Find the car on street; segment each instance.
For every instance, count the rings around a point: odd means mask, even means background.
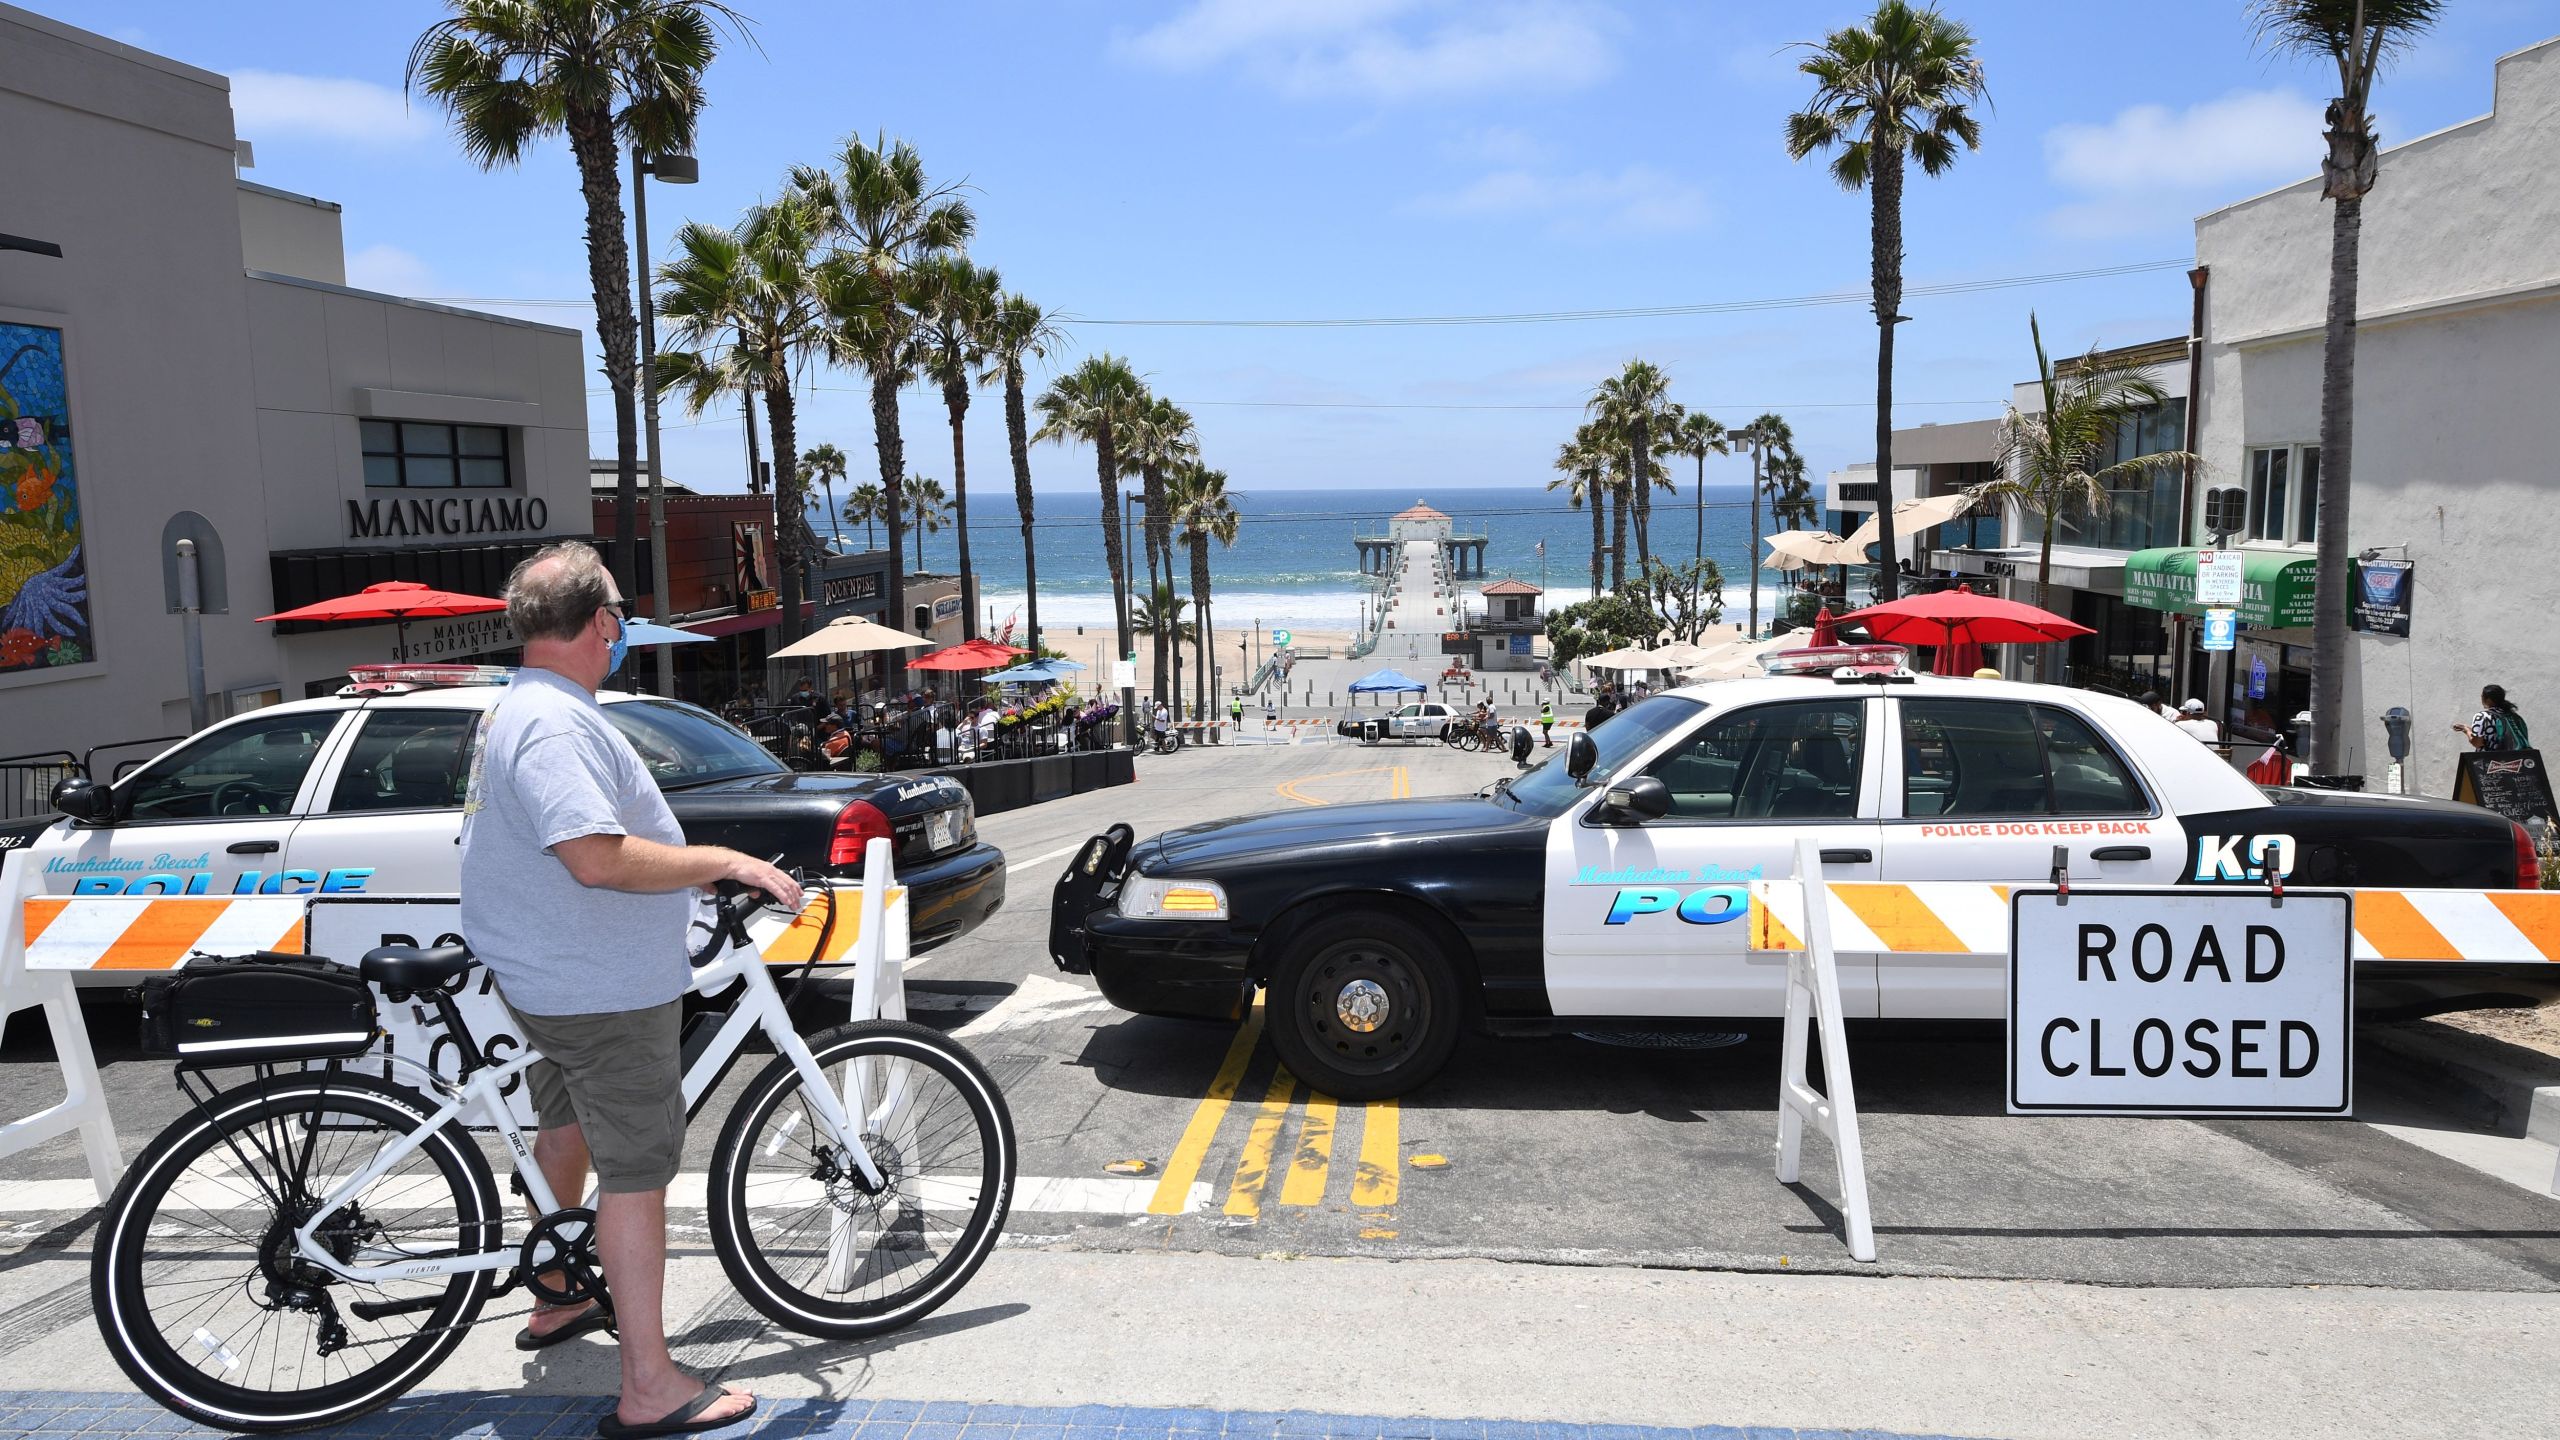
[[[1366,741],[1392,739],[1442,739],[1461,714],[1452,706],[1437,702],[1416,702],[1405,704],[1392,711],[1367,715],[1349,715],[1337,722],[1337,734]]]
[[[2271,869],[2293,885],[2532,889],[2540,880],[2533,838],[2502,816],[2474,806],[2410,797],[2260,788],[2166,720],[2127,699],[2050,686],[1905,674],[1760,677],[1696,685],[1641,700],[1533,769],[1476,794],[1304,809],[1186,826],[1140,841],[1120,826],[1078,855],[1052,901],[1051,958],[1133,1013],[1218,1019],[1241,1018],[1260,989],[1279,1056],[1314,1088],[1347,1100],[1404,1093],[1439,1069],[1462,1027],[1523,1034],[1779,1015],[1786,960],[1746,947],[1749,883],[1793,874],[1797,838],[1814,836],[1828,880],[2040,882],[2265,887]],[[1996,957],[1841,954],[1842,1001],[1852,1018],[1998,1020],[2004,1013],[2006,964]],[[2560,993],[2560,966],[2363,964],[2357,974],[2359,1008],[2402,1014],[2517,1003]]]
[[[0,849],[25,849],[42,893],[119,895],[452,894],[459,888],[461,811],[481,718],[503,698],[508,672],[488,666],[366,667],[337,695],[261,708],[208,727],[107,784],[76,778],[56,788],[60,817],[0,830]],[[975,929],[1002,905],[1007,887],[1002,852],[978,839],[972,798],[958,782],[935,774],[795,773],[734,726],[691,704],[609,690],[597,696],[607,717],[655,777],[690,842],[725,845],[839,879],[858,878],[869,838],[892,839],[899,880],[911,893],[911,945],[917,954]]]

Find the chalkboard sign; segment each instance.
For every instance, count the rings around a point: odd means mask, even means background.
[[[2536,817],[2560,816],[2560,804],[2556,804],[2548,773],[2537,749],[2507,751],[2476,750],[2460,755],[2453,795],[2456,800],[2482,806],[2521,823]]]

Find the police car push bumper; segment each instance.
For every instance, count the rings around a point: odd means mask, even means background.
[[[1253,945],[1230,927],[1224,890],[1213,883],[1130,873],[1119,879],[1111,906],[1085,916],[1083,961],[1112,1004],[1137,1013],[1180,1018],[1232,1019],[1250,1004],[1253,983],[1248,974]]]

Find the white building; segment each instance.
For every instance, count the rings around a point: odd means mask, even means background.
[[[2377,185],[2363,203],[2350,548],[2367,558],[2415,564],[2406,637],[2362,632],[2350,641],[2346,770],[2382,779],[2389,761],[2380,714],[2395,705],[2413,713],[2409,788],[2446,794],[2462,742],[2450,729],[2473,711],[2482,683],[2501,683],[2531,720],[2560,736],[2560,665],[2546,632],[2560,605],[2560,474],[2554,474],[2554,399],[2560,395],[2560,183],[2549,162],[2560,150],[2560,38],[2500,59],[2491,114],[2383,151]],[[2247,487],[2252,574],[2279,566],[2308,582],[2320,424],[2319,404],[2333,209],[2315,178],[2202,216],[2195,227],[2198,263],[2208,271],[2199,451],[2208,484]],[[2244,692],[2256,660],[2267,676],[2265,704],[2282,721],[2308,701],[2308,602],[2295,623],[2244,630],[2233,687]],[[2318,154],[2318,136],[2304,135],[2305,158]]]

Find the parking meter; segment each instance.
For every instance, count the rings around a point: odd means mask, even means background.
[[[2391,758],[2396,761],[2406,760],[2410,752],[2411,713],[2405,706],[2392,706],[2380,716],[2386,730],[2387,747]]]

